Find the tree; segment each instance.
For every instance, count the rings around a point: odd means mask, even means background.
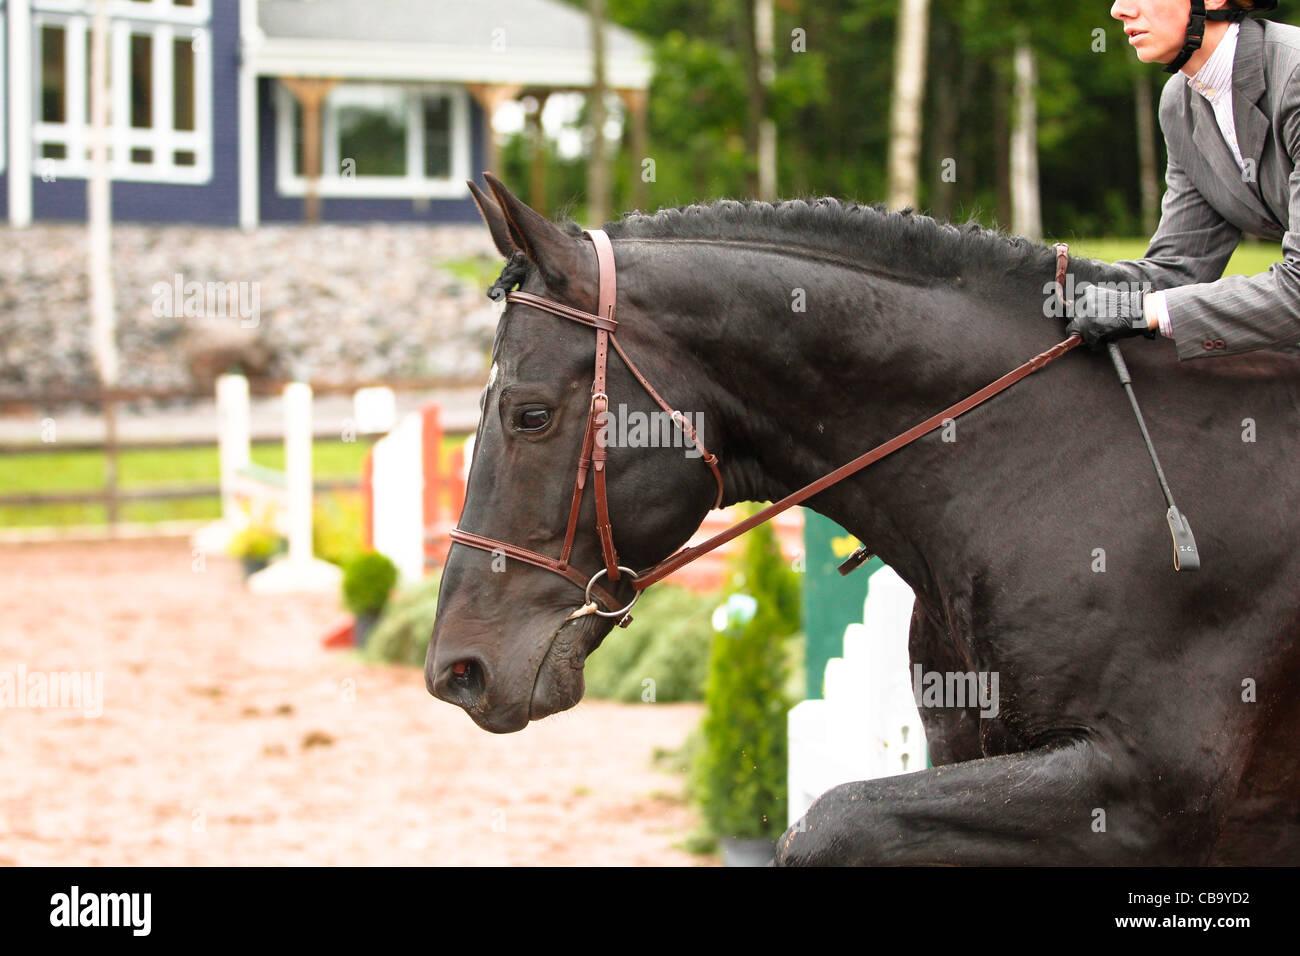
[[[1160,194],[1157,165],[1157,147],[1155,127],[1155,113],[1152,100],[1150,77],[1140,74],[1134,74],[1134,93],[1140,169],[1141,207],[1143,231],[1148,235],[1153,235],[1157,228],[1160,209]]]
[[[740,21],[743,26],[742,48],[744,56],[748,94],[747,105],[746,142],[749,155],[755,159],[747,178],[750,194],[766,201],[777,199],[776,126],[769,112],[770,88],[775,72],[773,60],[773,27],[774,17],[773,0],[737,0],[740,11]]]
[[[1011,192],[1012,232],[1040,242],[1043,235],[1039,173],[1037,103],[1037,68],[1036,57],[1031,41],[1023,36],[1016,44],[1014,55],[1015,84],[1014,89],[1015,106],[1011,134]]]
[[[895,208],[919,206],[920,163],[928,42],[929,0],[903,0],[898,17],[896,36],[893,93],[891,103],[889,160],[889,204]]]

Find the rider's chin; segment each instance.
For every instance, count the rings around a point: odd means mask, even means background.
[[[1172,49],[1155,50],[1148,44],[1143,44],[1135,49],[1140,60],[1145,63],[1158,63],[1163,65],[1172,62],[1181,51],[1181,45]]]

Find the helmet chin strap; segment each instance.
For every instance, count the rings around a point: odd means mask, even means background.
[[[1206,21],[1230,22],[1244,19],[1248,11],[1233,7],[1207,11],[1203,0],[1190,0],[1190,14],[1185,43],[1177,57],[1165,67],[1165,72],[1171,74],[1178,73],[1190,59],[1203,45]]]

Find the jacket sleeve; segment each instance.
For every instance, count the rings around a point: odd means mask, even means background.
[[[1219,278],[1240,241],[1241,231],[1222,217],[1205,199],[1171,155],[1168,163],[1160,223],[1143,258],[1116,262],[1114,266],[1128,275],[1131,281],[1142,283],[1148,291],[1167,290],[1195,283],[1209,283]]]
[[[1300,344],[1300,166],[1289,177],[1289,225],[1282,242],[1283,260],[1271,266],[1267,272],[1254,276],[1227,276],[1216,281],[1170,289],[1165,295],[1180,359],[1244,352],[1267,347]]]
[[[1288,227],[1282,239],[1283,260],[1259,275],[1201,279],[1197,284],[1183,285],[1165,292],[1179,358],[1184,360],[1207,356],[1240,353],[1262,348],[1300,344],[1300,166],[1296,166],[1289,177]],[[1282,130],[1288,155],[1294,160],[1300,153],[1300,86],[1293,71],[1281,101]],[[1227,259],[1215,266],[1221,270]]]

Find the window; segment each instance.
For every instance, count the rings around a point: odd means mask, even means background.
[[[407,122],[405,94],[398,88],[377,87],[369,90],[355,90],[350,98],[344,90],[334,112],[334,123],[337,129],[338,152],[341,159],[352,159],[355,169],[369,176],[399,177],[406,175]],[[368,92],[370,96],[356,96]]]
[[[404,84],[347,84],[332,89],[321,109],[321,167],[319,191],[323,196],[456,198],[465,195],[464,181],[469,175],[471,141],[467,92],[460,88]],[[300,105],[285,86],[277,86],[279,191],[286,196],[305,194],[302,157],[303,121]]]
[[[153,101],[153,37],[146,34],[131,33],[130,37],[131,89],[131,127],[137,129],[149,129],[153,127],[152,109]]]
[[[108,152],[113,179],[201,184],[211,179],[211,72],[210,33],[206,28],[210,0],[111,0],[108,43],[109,103]],[[91,118],[92,2],[68,0],[35,0],[33,17],[36,93],[34,136],[38,174],[75,178],[89,175]]]
[[[66,123],[66,73],[65,52],[67,30],[61,26],[46,25],[41,29],[41,121],[51,123]]]
[[[449,178],[452,174],[452,126],[450,102],[446,96],[430,96],[423,99],[424,145],[424,175],[428,178]]]
[[[192,132],[196,129],[195,120],[195,50],[193,40],[173,39],[172,69],[173,89],[173,114],[172,123],[174,130]]]

